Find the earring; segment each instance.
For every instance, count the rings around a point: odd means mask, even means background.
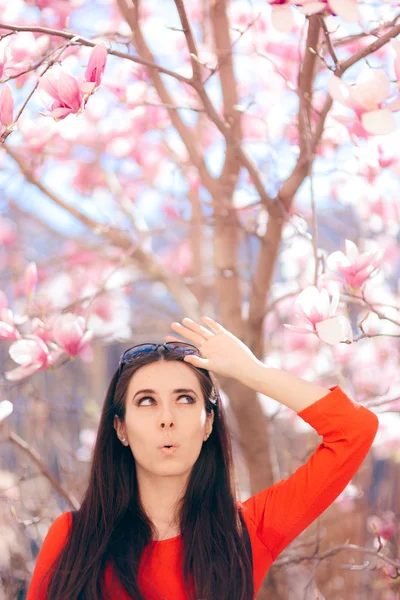
[[[126,442],[126,438],[124,436],[121,441],[123,442],[121,443],[125,443]]]

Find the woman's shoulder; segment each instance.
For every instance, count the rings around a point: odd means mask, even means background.
[[[60,514],[52,523],[49,529],[46,537],[51,541],[58,542],[57,545],[62,545],[66,541],[70,531],[72,523],[72,511],[67,511]]]
[[[72,513],[75,511],[66,511],[57,516],[55,520],[53,521],[52,526],[59,530],[69,530],[70,527],[72,522]]]
[[[52,523],[49,528],[42,545],[41,549],[37,558],[35,567],[28,593],[27,600],[35,600],[42,597],[39,593],[39,589],[43,577],[47,577],[48,571],[67,541],[72,521],[72,513],[69,511],[60,514]]]

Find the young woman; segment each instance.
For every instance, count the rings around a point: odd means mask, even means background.
[[[106,394],[93,455],[88,486],[79,511],[62,513],[50,527],[37,560],[27,600],[93,600],[109,598],[113,600],[253,600],[268,570],[279,554],[336,499],[357,471],[369,451],[378,428],[378,420],[375,414],[353,401],[337,386],[325,389],[279,370],[267,367],[237,338],[214,320],[203,316],[205,327],[187,319],[172,325],[189,343],[168,335],[166,344],[142,344],[125,351]],[[293,409],[324,438],[306,463],[293,474],[242,502],[236,499],[230,437],[214,374],[233,378]]]

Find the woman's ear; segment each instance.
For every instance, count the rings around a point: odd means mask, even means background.
[[[114,428],[116,431],[119,438],[120,439],[122,439],[124,437],[126,437],[123,424],[122,423],[116,414],[114,417]]]

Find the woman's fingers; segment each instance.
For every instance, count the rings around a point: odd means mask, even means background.
[[[171,329],[172,329],[191,342],[199,347],[203,341],[204,343],[204,337],[197,334],[177,322],[173,322],[171,325]],[[174,341],[183,341],[175,339]]]
[[[218,322],[207,316],[203,316],[202,319],[210,328],[214,333],[219,333],[225,331],[225,328],[220,324]]]
[[[200,346],[216,334],[225,331],[221,325],[209,317],[203,315],[202,320],[208,325],[209,329],[204,326],[197,323],[191,319],[186,317],[182,319],[182,324],[178,322],[172,322],[171,328],[194,344]],[[182,341],[172,336],[167,336],[167,341]]]
[[[211,332],[203,326],[198,324],[194,321],[191,319],[186,317],[182,319],[182,321],[185,325],[187,327],[191,329],[195,332],[201,335],[206,339],[208,339],[214,334]]]

